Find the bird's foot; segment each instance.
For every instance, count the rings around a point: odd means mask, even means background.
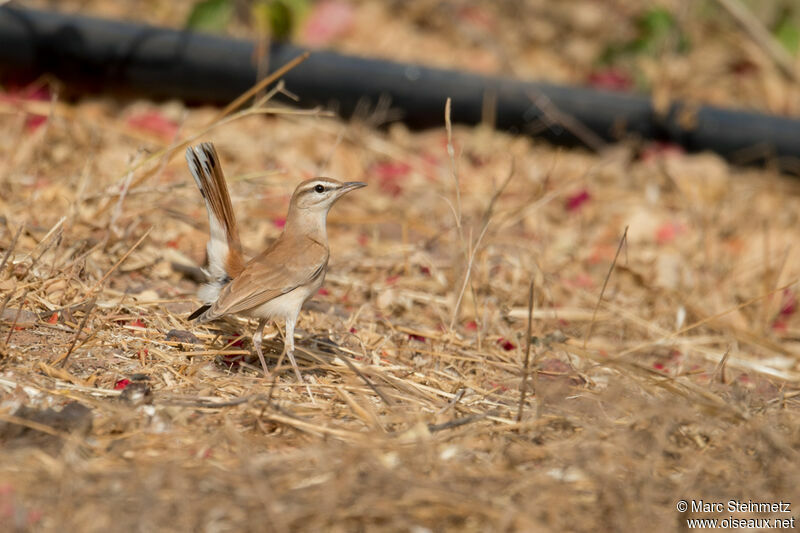
[[[299,383],[305,384],[308,393],[311,400],[313,404],[317,404],[316,403],[314,396],[308,383],[304,381],[304,380],[301,374],[295,358],[293,349],[287,350],[287,354],[289,358],[297,379]]]
[[[270,377],[270,373],[268,370],[267,366],[261,347],[261,343],[254,343],[255,348],[266,379]]]

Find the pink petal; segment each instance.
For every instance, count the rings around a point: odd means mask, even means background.
[[[798,303],[797,297],[795,293],[789,289],[785,289],[783,292],[781,307],[780,311],[780,315],[788,317],[792,315],[796,312]]]
[[[170,140],[174,138],[178,130],[178,124],[167,118],[161,113],[157,111],[146,111],[141,113],[133,115],[127,119],[127,125],[132,128],[154,134],[166,140]]]
[[[588,79],[588,84],[594,88],[615,91],[629,91],[633,86],[633,80],[627,73],[619,69],[609,68],[610,69],[601,70],[591,73]]]
[[[652,143],[651,143],[642,150],[640,154],[640,159],[643,161],[650,161],[656,159],[683,155],[685,151],[683,147],[677,144],[669,142],[657,141]]]
[[[565,204],[565,209],[568,211],[576,211],[580,209],[583,205],[591,199],[590,193],[585,188],[567,197]]]
[[[411,168],[408,164],[401,162],[382,162],[374,165],[369,169],[369,173],[376,176],[378,180],[379,189],[393,197],[399,196],[403,191],[403,183],[409,175]]]
[[[491,31],[495,29],[495,23],[494,19],[488,11],[477,6],[471,6],[467,5],[460,8],[457,13],[459,21],[468,23],[484,30]]]
[[[34,132],[38,129],[48,121],[48,116],[29,114],[25,121],[25,125],[26,129],[30,132]]]
[[[659,244],[666,244],[675,240],[680,235],[685,232],[685,228],[682,224],[675,222],[666,222],[659,226],[656,231],[656,242]]]
[[[509,351],[514,349],[517,346],[510,341],[501,337],[502,338],[499,338],[497,342],[505,351]]]
[[[303,39],[308,45],[315,46],[326,45],[345,34],[352,28],[354,20],[354,9],[349,3],[339,0],[324,0],[315,4],[303,30]]]

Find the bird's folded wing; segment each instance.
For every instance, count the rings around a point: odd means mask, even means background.
[[[281,295],[312,282],[324,274],[329,255],[327,247],[311,239],[303,238],[299,240],[279,240],[265,252],[251,260],[240,274],[220,291],[218,300],[209,311],[210,315],[216,317],[228,314],[242,313],[258,307]]]

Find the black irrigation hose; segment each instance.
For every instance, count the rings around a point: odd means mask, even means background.
[[[712,150],[738,163],[774,161],[782,168],[800,173],[800,121],[774,116],[710,107],[693,108],[676,102],[665,115],[657,113],[648,97],[485,76],[319,51],[284,77],[288,89],[300,97],[302,106],[326,104],[345,116],[389,98],[391,106],[410,127],[420,128],[442,125],[445,100],[451,96],[453,122],[479,124],[486,99],[495,102],[494,121],[498,128],[514,132],[537,133],[557,143],[574,144],[593,139],[612,141],[628,135],[673,141],[691,151]],[[113,89],[154,98],[180,98],[190,102],[227,103],[257,82],[253,42],[116,21],[38,11],[5,5],[0,8],[0,73],[31,77],[47,71],[66,81],[101,90]],[[269,66],[274,69],[299,55],[304,50],[288,44],[273,44],[269,52]],[[560,113],[571,116],[590,131],[579,133],[577,128],[551,124]]]

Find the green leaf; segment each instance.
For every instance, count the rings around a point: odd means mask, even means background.
[[[224,31],[233,16],[234,10],[232,0],[204,0],[195,4],[187,19],[186,26],[191,29],[216,33],[220,33]]]
[[[298,27],[299,23],[309,10],[308,0],[259,0],[252,6],[252,14],[259,31],[268,32],[272,38],[279,40],[289,39]]]
[[[295,21],[294,14],[287,4],[279,0],[271,2],[270,6],[269,17],[271,33],[273,38],[277,40],[287,40],[291,35]]]
[[[677,31],[677,25],[675,20],[671,13],[665,9],[655,8],[645,12],[637,21],[639,32],[638,38],[631,43],[631,49],[636,52],[654,54],[663,49],[665,44],[669,41],[670,37]]]
[[[774,30],[774,34],[777,40],[792,54],[796,54],[800,48],[800,29],[796,23],[789,17],[785,15]]]

